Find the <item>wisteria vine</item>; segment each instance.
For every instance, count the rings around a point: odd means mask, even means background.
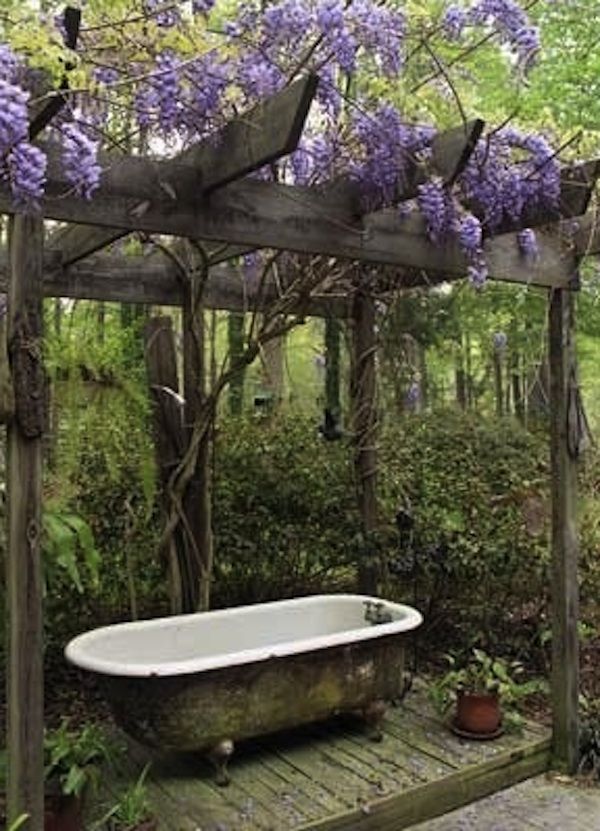
[[[65,179],[76,196],[92,198],[102,179],[97,157],[104,128],[114,112],[127,111],[147,146],[153,140],[178,147],[210,135],[235,112],[281,89],[303,71],[314,70],[320,75],[316,112],[298,148],[278,170],[277,176],[296,185],[316,185],[340,176],[350,177],[359,187],[366,211],[396,204],[409,166],[416,158],[427,166],[435,133],[431,126],[410,124],[391,101],[373,101],[360,85],[361,76],[399,78],[404,71],[411,23],[400,6],[382,4],[376,0],[282,0],[265,5],[246,3],[237,15],[211,29],[214,0],[170,2],[163,0],[135,0],[144,30],[154,32],[154,45],[125,68],[116,49],[89,35],[80,57],[86,62],[85,46],[91,47],[90,89],[73,96],[52,130],[59,144]],[[455,239],[466,255],[470,282],[481,287],[487,275],[484,253],[484,235],[497,231],[505,222],[516,221],[532,208],[557,208],[559,197],[559,163],[544,137],[528,135],[508,126],[481,140],[461,177],[450,187],[434,175],[420,187],[415,202],[402,210],[420,210],[433,245]],[[28,68],[7,43],[0,43],[0,174],[9,184],[18,209],[34,210],[44,194],[47,158],[28,138]],[[470,0],[445,7],[435,25],[436,32],[449,41],[460,41],[475,29],[494,32],[524,72],[533,65],[540,45],[538,32],[517,0]],[[535,233],[528,228],[518,234],[518,245],[523,257],[537,257]],[[182,30],[192,45],[195,32],[202,36],[202,49],[177,49],[173,33]]]

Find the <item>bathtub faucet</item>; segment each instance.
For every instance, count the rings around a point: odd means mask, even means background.
[[[369,600],[364,601],[365,611],[365,620],[375,625],[388,623],[392,622],[392,613],[385,608],[385,604],[381,601],[376,601]]]

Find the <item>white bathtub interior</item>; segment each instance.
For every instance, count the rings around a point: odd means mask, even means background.
[[[410,607],[383,601],[392,618],[392,622],[373,626],[365,618],[365,601],[378,599],[355,595],[321,595],[235,608],[200,614],[179,616],[104,627],[81,635],[68,645],[65,655],[73,663],[93,671],[126,676],[178,674],[268,658],[413,629],[421,623],[421,615]]]

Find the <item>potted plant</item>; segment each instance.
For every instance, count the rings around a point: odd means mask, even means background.
[[[80,731],[73,731],[65,720],[58,729],[48,732],[45,737],[45,769],[46,789],[45,812],[45,831],[82,831],[81,805],[84,792],[97,783],[101,764],[111,756],[110,747],[102,730],[94,724],[87,725]]]
[[[454,702],[456,708],[451,723],[451,728],[462,736],[476,738],[491,738],[499,736],[507,722],[514,728],[519,726],[522,720],[514,708],[517,702],[525,696],[540,690],[540,681],[521,683],[516,679],[524,670],[519,662],[509,663],[502,659],[492,657],[482,649],[474,649],[466,662],[461,666],[455,657],[449,656],[450,670],[430,688],[430,695],[439,712],[446,713]]]
[[[153,817],[149,803],[145,782],[150,765],[148,764],[144,768],[138,779],[124,790],[116,804],[94,825],[94,830],[100,828],[112,831],[156,831],[157,825]]]

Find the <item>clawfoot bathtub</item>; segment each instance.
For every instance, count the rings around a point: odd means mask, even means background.
[[[403,685],[403,659],[407,634],[422,622],[421,614],[409,607],[360,595],[320,595],[224,610],[109,626],[82,634],[67,644],[67,660],[102,677],[105,692],[118,724],[136,740],[159,749],[206,752],[216,766],[220,782],[227,783],[226,762],[233,751],[233,742],[325,718],[338,712],[360,710],[375,729],[384,712],[383,702],[401,697]]]

